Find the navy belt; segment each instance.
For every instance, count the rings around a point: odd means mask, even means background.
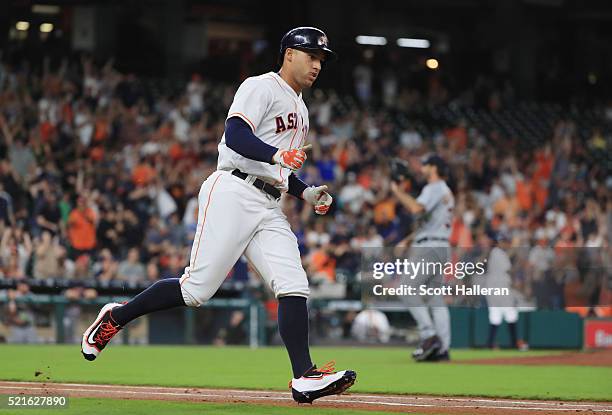
[[[415,243],[420,243],[429,241],[448,242],[448,238],[444,238],[428,237],[417,239]]]
[[[276,188],[270,184],[260,179],[256,178],[252,185],[258,189],[268,194],[274,198],[278,200],[281,196],[281,192]],[[234,169],[231,174],[243,180],[247,179],[248,175],[238,169]]]

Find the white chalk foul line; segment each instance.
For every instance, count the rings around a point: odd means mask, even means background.
[[[503,398],[496,399],[478,398],[469,398],[438,396],[390,395],[381,394],[379,395],[351,394],[351,396],[361,399],[414,399],[450,401],[471,403],[475,402],[490,403],[496,403],[503,402],[508,404],[546,406],[560,406],[587,407],[599,407],[607,409],[612,409],[612,405],[608,405],[596,403],[588,404],[582,404],[578,402],[566,401],[559,401],[511,400]],[[159,390],[183,390],[183,389],[213,393],[217,391],[221,391],[231,393],[246,393],[283,395],[290,396],[291,394],[287,392],[268,390],[230,389],[216,389],[195,387],[191,386],[177,387],[172,387],[153,385],[120,385],[69,383],[62,383],[46,382],[45,385],[50,386],[56,385],[61,386],[87,387],[104,388],[111,389],[124,388],[150,390],[154,389]],[[29,382],[23,381],[16,382],[4,381],[6,383],[41,386],[42,382]],[[0,385],[4,382],[0,380]]]
[[[471,403],[476,402],[496,404],[502,402],[509,404],[524,405],[549,406],[559,406],[586,407],[590,408],[595,407],[606,409],[612,409],[612,405],[608,405],[596,403],[588,404],[583,404],[578,402],[564,401],[560,401],[510,400],[502,398],[498,399],[476,398],[468,398],[437,396],[392,395],[379,394],[381,395],[351,394],[351,396],[360,399],[378,399],[395,400],[412,399],[435,400],[460,402]],[[90,387],[111,389],[126,388],[133,389],[152,390],[163,390],[167,391],[178,390],[190,390],[211,393],[218,391],[241,394],[245,393],[265,395],[276,395],[291,396],[289,392],[241,389],[213,389],[188,386],[182,387],[173,387],[150,385],[120,385],[69,383],[60,383],[48,382],[44,384],[50,387],[56,385],[61,386]],[[7,383],[40,386],[41,388],[42,382],[20,382],[5,382]],[[336,399],[332,396],[327,398]],[[0,381],[0,385],[4,382]]]
[[[11,386],[3,386],[0,381],[0,389],[35,391],[50,389],[61,392],[90,392],[96,394],[102,394],[106,392],[98,387],[121,394],[143,396],[170,396],[212,398],[228,398],[226,394],[211,393],[173,392],[154,392],[150,390],[155,387],[137,386],[133,388],[146,389],[142,391],[129,391],[115,385],[67,384],[48,383],[44,385],[36,382],[22,382],[21,385],[31,385],[35,387]],[[574,404],[565,403],[561,408],[557,402],[555,408],[536,406],[510,406],[488,405],[440,405],[433,403],[415,403],[375,401],[364,400],[364,396],[353,395],[351,400],[338,398],[327,399],[323,398],[327,402],[406,407],[434,407],[476,409],[495,409],[543,411],[551,411],[560,412],[565,411],[588,410],[594,412],[612,412],[612,407],[605,407],[600,405]],[[292,398],[278,395],[288,395],[288,393],[276,392],[260,392],[275,396],[261,396],[243,395],[251,391],[233,390],[243,394],[242,396],[229,398],[261,400],[276,401],[274,400],[292,401]],[[506,401],[499,401],[488,399],[471,400],[467,399],[448,399],[440,398],[440,400],[449,400],[470,403],[474,402],[489,403],[506,403]],[[526,404],[534,404],[530,401],[514,401]],[[376,399],[384,398],[384,396],[371,396]],[[75,386],[78,388],[67,388],[62,386]],[[96,387],[96,389],[89,389],[85,387]],[[392,397],[398,400],[402,397]],[[576,406],[582,407],[578,410]],[[554,406],[555,403],[548,403]]]
[[[530,401],[512,400],[504,398],[495,399],[477,398],[457,398],[441,396],[416,396],[412,395],[398,396],[376,395],[360,395],[357,397],[365,399],[399,399],[408,398],[434,400],[460,402],[472,403],[476,402],[487,403],[500,403],[520,405],[552,406],[577,407],[612,409],[612,405],[608,405],[596,403],[587,404],[568,401]]]

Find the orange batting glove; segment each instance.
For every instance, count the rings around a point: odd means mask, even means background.
[[[320,215],[324,215],[328,212],[333,201],[332,197],[327,191],[328,187],[325,185],[316,187],[313,186],[309,187],[304,190],[302,196],[304,200],[308,202],[314,206],[315,213]]]
[[[279,149],[273,157],[273,162],[282,166],[283,167],[288,168],[294,171],[298,170],[302,167],[304,163],[307,158],[306,151],[313,146],[309,144],[299,148],[286,150],[287,149]]]

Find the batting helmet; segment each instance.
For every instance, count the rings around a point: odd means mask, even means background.
[[[320,50],[325,53],[327,61],[334,60],[338,57],[328,46],[328,38],[322,30],[312,27],[297,27],[286,33],[281,40],[279,61],[282,63],[286,49],[291,48],[307,51]]]

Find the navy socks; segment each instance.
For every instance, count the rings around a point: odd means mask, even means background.
[[[291,363],[294,378],[299,378],[309,369],[313,366],[310,356],[308,341],[308,314],[306,298],[295,296],[288,296],[279,298],[278,311],[278,323],[280,335],[288,352]],[[181,306],[185,306],[178,278],[159,280],[124,305],[112,310],[112,317],[119,325],[123,326],[140,316],[153,312]]]
[[[294,378],[299,378],[309,369],[313,366],[310,356],[308,341],[308,334],[309,328],[306,298],[295,296],[279,297],[278,306],[278,324],[280,335],[288,352],[291,363]]]
[[[495,346],[495,340],[497,332],[499,325],[495,325],[491,324],[489,326],[489,330],[488,347],[490,348],[494,348]]]
[[[508,323],[508,325],[510,333],[511,343],[512,341],[511,347],[514,348],[518,347],[517,340],[517,323]]]
[[[136,318],[149,313],[185,305],[180,287],[179,278],[172,278],[158,281],[139,294],[126,304],[120,307],[113,309],[111,313],[112,317],[119,325],[123,326]]]

